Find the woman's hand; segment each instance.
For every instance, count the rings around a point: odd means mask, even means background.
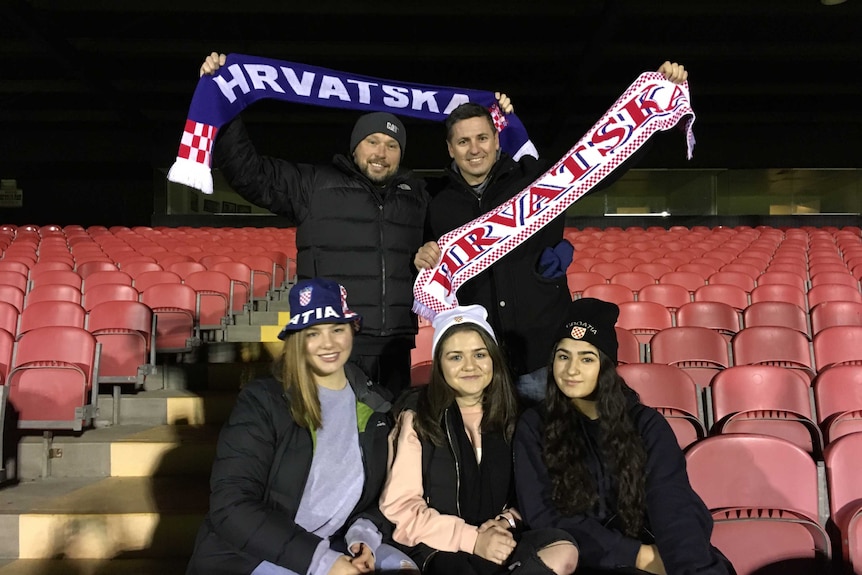
[[[328,572],[328,575],[359,575],[363,572],[351,563],[351,558],[346,555],[342,555],[333,565]]]
[[[479,534],[473,552],[474,554],[498,565],[502,565],[506,561],[516,545],[514,538],[508,530],[500,527],[496,520],[489,520],[479,527]]]
[[[375,565],[375,560],[370,548],[363,543],[353,544],[350,550],[354,556],[350,561],[352,565],[358,569],[360,573],[370,573],[374,571]]]

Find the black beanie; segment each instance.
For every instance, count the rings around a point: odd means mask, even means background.
[[[403,124],[397,117],[392,114],[384,112],[373,112],[362,116],[357,120],[352,131],[350,142],[350,153],[352,154],[359,143],[367,136],[374,133],[382,133],[390,136],[396,140],[399,144],[401,152],[401,157],[403,158],[406,146],[406,130]]]
[[[565,320],[559,327],[554,341],[557,342],[565,338],[585,341],[593,345],[611,358],[617,364],[618,342],[615,329],[615,325],[619,315],[619,308],[616,304],[593,298],[581,298],[571,302],[565,316]]]

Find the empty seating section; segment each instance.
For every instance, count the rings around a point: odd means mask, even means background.
[[[862,493],[859,488],[862,454],[862,239],[859,228],[680,227],[566,229],[565,236],[576,247],[566,278],[573,298],[596,297],[618,303],[619,372],[646,403],[664,414],[685,452],[692,484],[712,511],[715,522],[713,542],[733,561],[738,573],[752,573],[770,564],[787,566],[787,572],[828,572],[818,564],[834,550],[846,565],[862,573]],[[139,388],[159,354],[183,353],[204,341],[219,341],[220,333],[247,310],[263,310],[275,291],[296,279],[295,230],[236,228],[15,227],[0,227],[0,383],[8,387],[10,402],[20,414],[19,427],[39,429],[80,429],[93,423],[96,392],[112,387],[115,422],[120,410],[119,389]],[[422,385],[430,379],[430,324],[423,321],[412,356],[411,384]],[[825,465],[827,482],[817,485],[817,463]]]

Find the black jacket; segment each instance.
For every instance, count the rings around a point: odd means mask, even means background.
[[[456,294],[459,304],[481,304],[489,311],[489,320],[507,356],[509,364],[515,376],[532,372],[546,365],[553,342],[554,328],[564,315],[571,298],[565,275],[555,279],[545,279],[536,271],[539,258],[545,247],[553,247],[562,240],[565,218],[561,215],[491,266],[461,286]],[[551,167],[527,155],[516,162],[504,152],[490,172],[487,186],[479,198],[460,174],[450,168],[442,188],[434,195],[429,208],[426,239],[434,240],[511,199]]]
[[[710,513],[690,485],[686,471],[685,458],[671,429],[662,415],[650,408],[636,402],[631,409],[631,415],[642,438],[647,452],[646,475],[646,525],[658,548],[667,572],[676,574],[725,575],[729,573],[725,558],[710,543],[713,523]],[[627,536],[607,524],[615,509],[614,496],[607,491],[616,483],[594,453],[588,464],[600,490],[601,508],[594,513],[564,517],[551,500],[551,483],[542,455],[544,437],[541,407],[526,411],[519,422],[514,441],[516,492],[524,520],[534,528],[555,527],[565,530],[573,536],[579,547],[579,566],[608,569],[634,566],[637,553],[642,542]],[[591,433],[584,420],[584,433]]]
[[[306,573],[320,538],[294,523],[313,457],[313,438],[311,432],[294,422],[281,383],[272,378],[253,381],[241,391],[230,417],[220,434],[211,477],[210,509],[200,529],[187,574],[223,574],[239,575],[251,573],[260,562],[265,560],[300,573]],[[386,474],[388,451],[388,434],[391,428],[390,404],[384,400],[358,368],[347,363],[348,378],[356,396],[360,446],[365,474],[365,481],[360,499],[343,528],[345,532],[357,517],[364,517],[375,523],[386,539],[392,528],[379,511],[377,502]]]
[[[259,155],[250,140],[241,121],[237,118],[220,130],[215,144],[214,159],[232,188],[249,201],[290,219],[297,227],[297,274],[299,278],[326,277],[342,284],[347,290],[351,308],[363,316],[362,331],[354,343],[360,352],[373,355],[380,351],[367,348],[375,338],[397,336],[412,339],[416,331],[416,319],[412,311],[415,270],[411,262],[423,239],[423,227],[429,199],[423,180],[405,171],[400,172],[384,187],[376,186],[358,170],[352,160],[343,155],[336,155],[331,164],[318,165],[298,164]]]

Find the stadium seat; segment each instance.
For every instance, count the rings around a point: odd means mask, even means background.
[[[577,299],[581,297],[584,289],[589,286],[594,285],[598,285],[607,283],[605,277],[599,273],[587,271],[588,272],[567,272],[567,282],[570,293],[571,292],[573,299]]]
[[[846,325],[862,326],[862,303],[849,301],[827,301],[814,306],[810,312],[812,330],[814,334],[826,328],[835,326]]]
[[[643,287],[638,293],[638,301],[651,301],[665,306],[674,315],[679,307],[692,301],[691,294],[687,288],[673,284],[651,284]]]
[[[118,270],[98,271],[91,273],[83,283],[82,291],[85,295],[91,289],[96,286],[104,284],[120,284],[129,286],[133,286],[133,278],[125,272],[117,269]]]
[[[20,313],[16,307],[12,304],[2,300],[0,300],[0,330],[8,332],[14,336],[18,334],[18,325]]]
[[[698,288],[694,293],[693,298],[695,302],[718,302],[727,304],[733,307],[737,312],[741,313],[749,304],[749,294],[739,286],[726,284],[710,284]]]
[[[700,287],[705,286],[705,279],[701,276],[693,272],[678,271],[674,271],[663,275],[659,278],[659,284],[671,284],[680,285],[689,290],[692,294]]]
[[[96,306],[101,303],[108,301],[139,301],[139,293],[133,286],[122,284],[100,284],[87,290],[83,297],[82,305],[88,313]]]
[[[734,365],[772,365],[791,369],[803,378],[810,384],[814,376],[814,365],[809,341],[806,335],[794,329],[781,326],[756,326],[743,329],[732,338],[731,343]]]
[[[210,253],[201,257],[198,261],[202,264],[208,269],[212,269],[215,264],[226,262],[233,262],[234,260],[232,257],[225,254],[220,254]]]
[[[33,329],[49,326],[60,326],[85,328],[86,310],[79,304],[68,301],[41,301],[24,307],[20,315],[17,337],[21,338],[23,334]]]
[[[730,360],[727,340],[714,330],[702,327],[675,327],[661,331],[652,337],[649,346],[651,362],[673,365],[686,371],[701,388],[709,387],[712,378],[720,371],[730,366]]]
[[[98,394],[98,347],[95,338],[83,328],[69,326],[52,325],[33,329],[21,335],[15,346],[12,368],[6,381],[10,388],[9,401],[18,411],[18,428],[46,430],[65,429],[79,431],[93,422]]]
[[[656,280],[652,275],[644,272],[629,271],[616,274],[610,278],[610,284],[615,285],[622,285],[628,288],[636,295],[644,287],[650,285],[657,285]]]
[[[627,266],[614,262],[602,261],[604,262],[598,262],[589,267],[589,271],[602,275],[605,280],[609,280],[613,275],[630,270]]]
[[[76,270],[86,284],[88,277],[94,273],[106,271],[117,271],[119,268],[113,262],[102,260],[93,260],[79,264]]]
[[[642,346],[636,336],[626,329],[615,325],[615,330],[617,335],[618,345],[618,364],[639,363],[643,361],[643,357]]]
[[[761,273],[757,266],[755,266],[748,264],[741,264],[734,261],[721,267],[719,271],[724,272],[742,273],[750,277],[755,280]]]
[[[80,290],[82,286],[82,279],[76,272],[68,270],[47,270],[38,275],[36,279],[30,278],[31,289],[38,286],[49,284],[62,284],[72,286]]]
[[[69,301],[80,304],[82,297],[80,289],[64,284],[43,284],[34,287],[27,293],[24,304],[25,308],[35,303],[45,301]]]
[[[142,292],[140,301],[150,307],[157,318],[157,327],[155,340],[157,353],[180,353],[189,351],[198,345],[196,308],[197,296],[195,291],[192,287],[179,283],[164,283],[152,285]]]
[[[25,263],[5,258],[0,259],[0,271],[4,272],[9,271],[14,271],[26,277],[29,275],[29,266]]]
[[[24,291],[14,286],[0,284],[0,302],[5,302],[15,307],[20,312],[24,308],[25,295]]]
[[[822,284],[809,288],[807,298],[809,309],[823,302],[830,301],[849,301],[862,303],[862,294],[858,288],[854,288],[847,285],[839,284]]]
[[[792,272],[784,271],[768,271],[757,277],[757,285],[761,286],[773,284],[779,284],[790,285],[796,288],[800,291],[805,292],[807,287],[805,277]]]
[[[810,280],[812,287],[818,286],[824,284],[841,284],[846,285],[859,291],[859,281],[850,273],[850,269],[843,272],[821,272],[811,276]]]
[[[156,271],[149,271],[143,272],[134,277],[133,286],[138,292],[142,292],[151,286],[166,283],[182,283],[182,278],[176,273],[164,270],[158,270]]]
[[[687,469],[691,485],[712,512],[714,523],[712,541],[731,561],[738,575],[754,575],[764,573],[811,574],[828,572],[832,545],[820,519],[817,465],[812,457],[797,446],[780,438],[751,434],[727,434],[709,437],[694,444],[686,452]]]
[[[732,366],[720,372],[713,378],[710,388],[713,421],[709,433],[759,433],[783,438],[806,450],[814,456],[819,457],[823,446],[822,432],[816,424],[809,386],[792,372],[780,367],[756,365]]]
[[[154,261],[133,261],[126,263],[122,263],[120,266],[120,270],[128,274],[135,280],[140,274],[148,272],[159,271],[163,271],[161,265]]]
[[[614,303],[618,305],[624,302],[632,302],[636,299],[631,289],[623,285],[617,284],[598,284],[589,286],[583,290],[581,298],[594,298]]]
[[[11,366],[14,344],[15,339],[13,333],[0,327],[0,386],[5,386]],[[0,302],[0,309],[2,309],[2,302]]]
[[[815,333],[813,340],[814,359],[817,371],[821,372],[834,366],[841,365],[862,365],[862,326],[834,326],[825,328]]]
[[[626,329],[636,336],[641,343],[647,344],[652,336],[662,330],[672,327],[673,323],[671,312],[663,305],[647,301],[629,301],[618,304],[620,311],[616,325]]]
[[[848,365],[839,365],[818,373],[813,383],[815,402],[817,413],[817,418],[827,443],[833,441],[842,435],[862,431],[862,366]]]
[[[675,270],[671,266],[653,261],[650,262],[639,264],[633,268],[633,271],[648,274],[653,278],[653,283],[657,282],[660,277],[664,274]]]
[[[232,285],[231,298],[231,309],[233,313],[238,313],[243,311],[246,305],[251,303],[251,294],[250,290],[251,282],[251,269],[245,264],[241,262],[229,261],[216,263],[208,267],[210,270],[222,272],[230,277]]]
[[[849,271],[846,265],[840,259],[833,262],[824,261],[817,263],[809,261],[809,274],[812,278],[815,275],[825,272],[847,272]]]
[[[708,277],[707,281],[709,285],[720,284],[737,286],[743,289],[746,293],[750,293],[756,285],[754,278],[747,274],[742,272],[724,271],[718,271]]]
[[[787,284],[770,284],[758,285],[750,294],[751,303],[755,303],[763,301],[780,301],[792,303],[804,311],[808,310],[807,300],[805,292],[794,286]]]
[[[682,305],[676,312],[676,325],[682,327],[696,326],[709,328],[718,332],[728,340],[741,329],[739,312],[730,305],[719,301],[694,301]]]
[[[241,255],[240,260],[248,266],[251,270],[251,280],[250,287],[252,294],[252,298],[256,300],[266,300],[268,296],[269,291],[275,289],[276,285],[277,269],[276,263],[272,257],[262,254]]]
[[[824,454],[828,489],[831,524],[836,530],[838,535],[835,539],[841,541],[841,549],[847,573],[862,573],[862,483],[858,480],[862,474],[862,433],[853,433],[840,438],[826,446]]]
[[[113,423],[119,424],[120,408],[121,384],[131,384],[137,387],[142,387],[146,376],[155,364],[155,353],[154,338],[156,325],[153,311],[146,305],[137,301],[112,300],[97,304],[89,313],[87,329],[101,346],[98,380],[100,384],[114,384],[113,393],[114,404]]]
[[[171,272],[175,273],[185,280],[187,276],[193,273],[201,271],[207,271],[206,266],[199,262],[195,261],[178,261],[170,264],[166,269]]]
[[[199,329],[207,331],[224,331],[223,319],[231,314],[231,287],[232,283],[230,277],[222,272],[205,270],[191,273],[187,276],[184,283],[194,289],[197,294],[198,303]]]
[[[744,327],[767,326],[781,326],[793,328],[809,336],[808,319],[804,311],[794,304],[789,302],[761,301],[749,305],[743,312],[743,323]]]
[[[677,267],[675,271],[679,272],[692,273],[698,276],[706,283],[707,278],[717,272],[718,268],[717,266],[709,265],[702,263],[698,263],[688,262]]]
[[[0,285],[6,285],[13,286],[19,289],[23,292],[26,292],[29,286],[27,276],[17,271],[5,270],[0,270]]]
[[[698,385],[682,370],[674,366],[651,363],[634,363],[618,366],[618,372],[630,387],[639,394],[642,403],[658,410],[668,421],[682,449],[707,435]]]

